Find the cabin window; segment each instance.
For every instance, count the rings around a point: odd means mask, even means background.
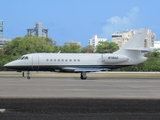
[[[62,61],[63,63],[63,61],[67,62],[68,61],[73,62],[71,61],[77,62],[75,61],[80,62],[80,59],[46,59],[46,61],[54,61],[54,62],[58,61],[58,62]],[[25,57],[18,58],[22,60],[23,59],[27,60],[28,58],[28,56],[23,56]]]

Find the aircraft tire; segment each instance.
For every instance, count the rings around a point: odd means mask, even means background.
[[[27,76],[28,81],[30,78],[30,76]]]
[[[87,79],[87,77],[81,77],[83,76],[79,77],[83,80]]]

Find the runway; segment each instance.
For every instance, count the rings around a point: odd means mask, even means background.
[[[158,78],[150,79],[151,78],[147,79],[121,78],[89,78],[86,80],[81,80],[77,77],[73,78],[52,78],[48,77],[48,78],[33,77],[32,79],[28,80],[26,78],[18,77],[8,78],[10,77],[4,77],[6,78],[1,77],[0,80],[0,98],[100,98],[131,99],[160,99],[160,81]]]
[[[138,119],[143,120],[159,120],[160,116],[160,80],[157,78],[150,79],[144,78],[139,79],[131,78],[104,78],[92,77],[86,80],[81,80],[76,77],[59,78],[43,77],[32,77],[32,79],[28,80],[26,78],[18,77],[0,77],[0,120],[10,120],[14,119],[19,120],[42,120],[46,119],[48,120],[53,119],[64,120],[98,120],[107,120],[105,119],[114,120],[133,120]]]

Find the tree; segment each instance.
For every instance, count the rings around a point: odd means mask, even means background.
[[[30,53],[41,52],[58,52],[57,47],[53,46],[52,46],[51,42],[52,43],[51,39],[47,39],[43,37],[31,36],[26,36],[24,37],[18,37],[13,39],[12,41],[8,42],[4,45],[2,50],[0,50],[0,69],[3,70],[4,70],[3,65],[8,62],[19,58],[22,55]]]
[[[110,42],[109,45],[108,51],[109,49],[111,53],[112,53],[118,50],[119,48],[119,47],[116,43],[112,42]]]
[[[63,53],[79,53],[80,51],[81,46],[77,44],[73,43],[68,43],[70,44],[66,44],[64,45],[59,47],[59,50]]]
[[[94,50],[93,46],[89,45],[87,46],[82,48],[81,51],[83,53],[93,53],[94,51]]]
[[[111,53],[119,49],[118,45],[112,42],[110,43],[106,41],[100,41],[96,47],[96,52],[99,53]]]
[[[55,51],[53,46],[50,45],[50,43],[48,43],[48,39],[46,42],[46,38],[42,37],[32,36],[26,36],[24,37],[18,37],[9,42],[6,43],[3,48],[5,53],[5,55],[11,55],[15,56],[20,55],[31,53],[38,52],[53,52]]]
[[[55,44],[51,38],[45,38],[46,44],[49,45],[54,46]]]

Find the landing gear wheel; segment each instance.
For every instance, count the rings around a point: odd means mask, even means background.
[[[86,72],[84,71],[85,72],[81,72],[80,78],[84,80],[87,79]]]
[[[24,72],[22,72],[22,77],[24,77]]]
[[[81,75],[80,77],[83,81],[84,80],[88,78]]]
[[[30,76],[27,76],[27,79],[30,79]]]
[[[27,79],[30,79],[30,75],[29,77],[30,73],[28,70],[27,75]]]

